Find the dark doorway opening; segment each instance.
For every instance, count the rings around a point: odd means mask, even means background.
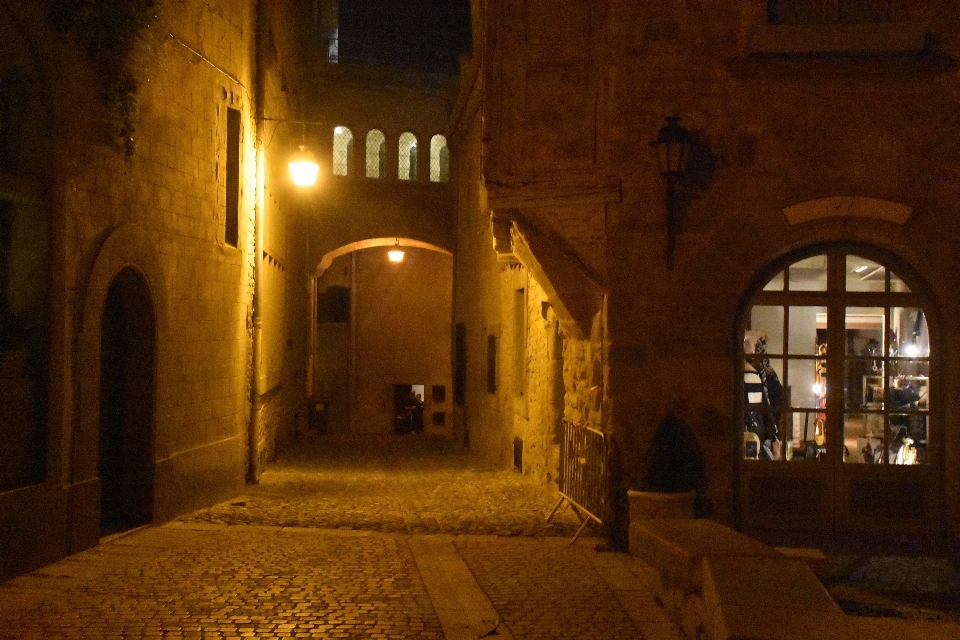
[[[126,530],[151,522],[153,489],[152,432],[154,405],[155,353],[155,323],[149,289],[142,275],[133,268],[126,268],[117,275],[111,285],[104,306],[101,340],[101,387],[99,461],[98,465],[101,484],[101,536]]]
[[[394,384],[394,432],[399,434],[420,433],[424,431],[424,403],[423,399],[424,385],[420,384]]]

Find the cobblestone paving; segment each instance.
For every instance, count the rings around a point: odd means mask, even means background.
[[[546,518],[559,498],[556,490],[513,471],[485,463],[463,451],[462,447],[434,438],[413,435],[360,442],[352,442],[323,437],[299,440],[296,447],[268,467],[257,485],[248,486],[242,496],[182,517],[181,521],[358,529],[408,533],[491,534],[506,536],[573,536],[580,524],[566,505],[547,523]]]
[[[9,616],[0,616],[0,639],[101,638],[276,638],[299,637],[326,638],[444,638],[405,540],[379,534],[346,536],[305,529],[296,531],[254,527],[226,527],[197,531],[163,527],[145,530],[123,541],[101,546],[73,557],[78,562],[93,554],[109,554],[108,568],[91,580],[85,580],[56,597]],[[49,578],[63,569],[58,563],[47,569]]]
[[[515,637],[532,640],[631,639],[644,637],[627,615],[609,586],[594,568],[588,557],[593,551],[561,539],[540,540],[525,538],[501,539],[458,537],[455,545],[489,599]]]

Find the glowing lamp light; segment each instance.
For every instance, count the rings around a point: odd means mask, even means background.
[[[818,396],[823,395],[825,390],[824,385],[817,383],[812,386],[812,390],[814,394]]]
[[[907,357],[916,357],[920,355],[920,347],[914,344],[909,344],[904,347],[904,352]]]
[[[292,156],[288,164],[293,182],[298,186],[312,186],[316,181],[319,170],[319,166],[312,153],[305,149],[304,145],[299,145],[299,151]]]
[[[392,250],[388,251],[388,257],[390,262],[395,263],[399,263],[403,261],[404,257],[404,251],[400,247],[398,239]]]

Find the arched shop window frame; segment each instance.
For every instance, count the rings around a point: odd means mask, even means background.
[[[385,172],[386,138],[383,132],[378,129],[373,129],[368,132],[366,138],[366,170],[365,175],[369,178],[384,178]]]
[[[737,325],[737,363],[745,372],[736,374],[738,430],[744,436],[744,464],[775,464],[812,459],[837,466],[865,464],[888,468],[904,464],[938,465],[944,441],[936,404],[939,393],[937,319],[932,300],[919,278],[900,260],[873,247],[849,244],[811,247],[782,258],[765,271],[745,298]],[[772,370],[783,389],[783,401],[776,400],[776,383],[764,385],[762,398],[747,398],[752,389],[750,368]],[[763,425],[776,423],[782,443],[778,459],[770,460],[764,453]],[[830,337],[841,342],[842,348],[832,348]],[[753,353],[760,344],[765,354]]]
[[[336,176],[349,176],[351,168],[351,159],[353,147],[353,135],[350,128],[342,125],[337,125],[333,131],[332,158],[332,173]]]
[[[418,162],[417,157],[417,137],[412,133],[408,131],[400,135],[398,142],[398,178],[402,180],[417,181],[417,166]]]

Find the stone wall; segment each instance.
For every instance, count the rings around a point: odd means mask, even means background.
[[[271,3],[273,12],[258,21],[254,2],[173,0],[159,4],[159,16],[144,30],[128,67],[140,86],[134,95],[140,108],[131,144],[113,142],[105,126],[109,121],[100,100],[102,78],[73,33],[54,33],[48,20],[49,3],[5,5],[2,10],[21,36],[37,70],[32,76],[46,102],[38,112],[44,114],[50,166],[32,174],[27,189],[49,205],[51,236],[51,295],[50,386],[46,476],[41,483],[17,492],[0,493],[0,554],[15,561],[1,570],[4,577],[96,543],[100,533],[99,423],[101,314],[110,283],[120,270],[131,266],[146,281],[156,323],[156,361],[152,427],[153,495],[148,509],[157,522],[231,496],[242,487],[249,463],[269,456],[277,443],[292,434],[295,414],[303,404],[302,364],[294,353],[303,342],[303,254],[290,242],[297,219],[262,189],[282,190],[279,158],[259,140],[255,117],[266,107],[283,117],[290,106],[281,88],[281,75],[295,76],[299,62],[293,54],[297,33],[280,3]],[[234,248],[225,237],[227,120],[228,108],[240,114],[239,238]],[[270,392],[251,416],[254,262],[265,261],[261,322],[263,346],[271,352],[257,391]],[[272,58],[257,75],[257,29],[267,27],[286,36],[271,38]],[[35,502],[37,517],[26,520],[12,516],[24,499]],[[270,219],[260,251],[255,251],[255,218]],[[252,449],[250,417],[258,417]]]
[[[708,497],[721,521],[737,521],[736,460],[737,328],[744,303],[771,262],[804,247],[842,243],[877,248],[913,267],[942,321],[938,361],[947,380],[958,364],[953,293],[948,283],[960,266],[956,250],[958,204],[955,136],[960,110],[955,98],[959,33],[951,11],[933,3],[916,3],[896,13],[891,24],[769,25],[766,3],[755,0],[732,3],[610,3],[503,0],[473,3],[475,51],[464,67],[460,107],[461,219],[457,292],[472,302],[457,304],[458,322],[493,322],[485,306],[501,303],[486,292],[492,285],[494,260],[481,246],[491,240],[502,259],[511,254],[532,272],[566,327],[564,348],[565,416],[601,426],[621,443],[630,484],[638,485],[649,442],[660,419],[673,411],[692,425],[707,459]],[[673,114],[706,146],[707,152],[676,245],[675,265],[668,267],[664,186],[650,142]],[[800,221],[786,216],[786,207],[823,198],[860,196],[911,208],[905,225],[851,204],[826,215]],[[950,426],[960,403],[952,385],[939,399],[944,462],[941,486],[952,486],[960,475],[960,442]],[[945,516],[952,531],[960,531],[960,501],[947,497]],[[492,209],[494,228],[487,236],[479,220]],[[489,410],[479,424],[506,422]],[[471,198],[477,181],[490,198]],[[479,408],[467,406],[466,423]]]

